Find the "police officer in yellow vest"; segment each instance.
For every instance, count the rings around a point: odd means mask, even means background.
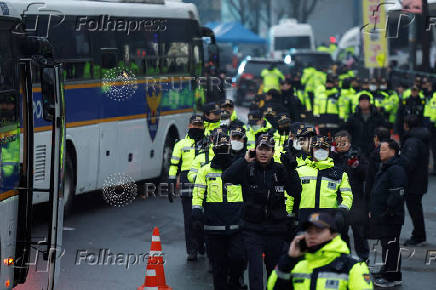
[[[196,177],[200,168],[209,163],[210,163],[215,154],[212,147],[214,136],[220,133],[226,133],[226,132],[225,128],[220,127],[215,129],[214,129],[211,134],[207,137],[208,141],[207,145],[203,147],[203,150],[199,152],[199,153],[194,159],[192,163],[191,168],[189,171],[187,176],[190,183],[195,183]]]
[[[284,150],[284,146],[287,141],[288,141],[291,128],[291,120],[286,113],[280,113],[279,116],[277,123],[278,123],[278,128],[276,132],[274,133],[273,137],[275,141],[275,143],[274,158],[275,162],[280,162],[280,156],[281,154]]]
[[[436,91],[432,96],[427,102],[425,106],[423,115],[429,125],[429,127],[431,134],[431,147],[433,158],[433,164],[435,164],[436,165]],[[433,170],[432,174],[436,176],[436,166],[434,166],[433,165]]]
[[[339,103],[340,93],[337,87],[336,88],[336,83],[333,77],[329,77],[326,82],[325,90],[322,92],[316,94],[314,100],[314,115],[317,119],[320,133],[322,135],[334,134],[335,132],[340,126],[341,121],[339,115]]]
[[[387,78],[382,78],[379,80],[379,84],[378,91],[386,93],[388,97],[387,97],[381,105],[384,109],[385,112],[387,116],[387,120],[390,124],[390,128],[393,128],[393,126],[395,122],[396,116],[399,106],[399,102],[400,100],[398,95],[395,91],[388,88],[388,83],[386,79]]]
[[[365,263],[352,258],[348,247],[338,234],[333,217],[327,213],[319,213],[317,212],[310,215],[304,222],[302,227],[305,232],[295,237],[290,246],[287,254],[282,256],[275,270],[269,278],[267,288],[269,290],[285,290],[289,289],[302,290],[326,290],[330,289],[347,290],[369,290],[373,289],[373,285],[368,267]]]
[[[219,127],[220,127],[221,111],[220,106],[217,104],[213,102],[204,105],[202,109],[203,111],[204,124],[205,132],[205,136],[207,136],[215,129]]]
[[[215,155],[210,163],[204,166],[199,170],[195,183],[193,192],[192,215],[194,223],[194,227],[199,227],[203,225],[207,240],[208,250],[212,264],[214,289],[220,290],[231,289],[241,289],[241,283],[240,279],[243,275],[245,264],[245,251],[239,222],[242,215],[243,199],[241,185],[233,185],[228,183],[224,183],[221,177],[222,172],[230,166],[232,162],[230,137],[226,134],[220,133],[214,136],[213,144],[213,148]]]
[[[234,108],[234,104],[232,100],[230,99],[225,99],[221,104],[221,110],[226,110],[230,115],[230,120],[233,121],[237,121],[238,119],[238,117],[235,109]]]
[[[260,135],[268,132],[269,128],[265,127],[266,122],[261,111],[250,111],[248,115],[248,123],[249,127],[246,133],[247,139],[247,149],[251,149],[255,147],[256,139]]]
[[[194,115],[190,118],[190,122],[188,128],[188,133],[185,138],[177,142],[174,147],[171,159],[171,165],[169,171],[169,183],[174,190],[175,187],[177,175],[180,171],[180,182],[184,219],[185,232],[186,248],[188,256],[187,258],[189,261],[193,261],[197,260],[197,252],[204,253],[203,245],[198,245],[198,239],[192,231],[191,217],[192,201],[192,186],[187,179],[187,175],[191,167],[192,162],[205,145],[203,118],[198,115]],[[168,195],[170,202],[173,202],[173,195],[170,191]]]
[[[267,69],[262,70],[261,72],[261,76],[263,80],[263,92],[265,93],[272,89],[280,90],[280,80],[284,81],[285,77],[281,71],[277,69],[277,67],[273,64]]]
[[[285,148],[284,152],[281,153],[280,157],[280,161],[285,167],[291,168],[300,167],[306,165],[306,162],[311,162],[311,150],[312,138],[316,136],[315,128],[311,126],[306,126],[302,123],[292,123],[288,142]]]
[[[314,137],[312,143],[312,155],[313,161],[307,161],[306,165],[296,168],[302,183],[302,189],[299,207],[299,220],[304,221],[312,212],[326,211],[336,215],[336,217],[341,225],[338,229],[340,233],[344,230],[342,238],[348,242],[348,237],[345,230],[346,229],[345,220],[348,213],[352,206],[353,200],[353,196],[347,173],[342,168],[335,166],[333,159],[329,157],[331,143],[330,144],[325,137]]]

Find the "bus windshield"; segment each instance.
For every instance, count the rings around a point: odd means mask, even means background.
[[[275,37],[274,42],[275,50],[287,50],[292,48],[299,49],[306,49],[306,48],[310,49],[311,45],[310,36],[295,36],[291,37]]]

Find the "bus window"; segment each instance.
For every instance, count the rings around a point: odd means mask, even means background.
[[[162,54],[163,62],[163,66],[169,74],[184,73],[189,73],[189,66],[188,68],[189,61],[189,44],[181,42],[175,42],[171,43],[163,43],[163,56]]]

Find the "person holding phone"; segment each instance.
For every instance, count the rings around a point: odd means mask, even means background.
[[[285,202],[288,197],[286,193],[290,193],[296,196],[300,196],[301,184],[295,169],[287,170],[282,164],[275,162],[273,158],[275,145],[274,137],[263,133],[256,141],[256,149],[247,151],[245,157],[239,159],[223,172],[222,179],[225,184],[242,185],[243,207],[241,224],[244,243],[248,258],[250,290],[264,290],[263,269],[265,262],[268,276],[272,272],[286,246],[286,240],[289,235],[289,220]],[[265,260],[262,259],[262,253],[265,253]]]
[[[345,242],[341,238],[336,229],[335,220],[329,213],[323,212],[319,212],[311,214],[303,224],[304,233],[295,237],[290,246],[288,253],[281,257],[277,266],[269,277],[267,287],[268,290],[300,289],[317,289],[360,290],[373,289],[373,285],[368,267],[365,262],[361,262],[351,257],[350,250]]]

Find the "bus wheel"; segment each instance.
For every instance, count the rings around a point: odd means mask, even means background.
[[[170,160],[171,162],[172,153],[175,143],[175,137],[170,134],[166,137],[163,150],[162,163],[162,167],[160,176],[159,181],[160,183],[164,183],[168,182],[169,176]]]
[[[64,196],[64,214],[65,216],[70,215],[73,207],[73,201],[75,193],[74,175],[75,173],[73,164],[72,159],[68,154],[65,163],[65,175]]]

